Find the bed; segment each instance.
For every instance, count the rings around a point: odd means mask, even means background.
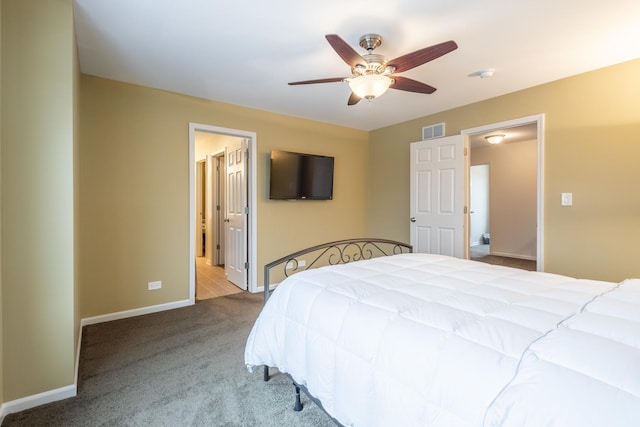
[[[266,304],[255,323],[246,344],[245,363],[250,371],[269,366],[289,375],[338,425],[358,426],[640,426],[640,279],[629,279],[619,283],[577,279],[559,275],[527,271],[438,255],[403,253],[397,250],[378,256],[347,256],[347,262],[335,262],[286,276],[273,292],[265,289]],[[290,270],[297,270],[296,256],[280,258]]]

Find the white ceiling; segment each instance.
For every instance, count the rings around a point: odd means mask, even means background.
[[[180,0],[74,0],[74,5],[80,68],[83,73],[233,104],[366,130],[371,130],[640,57],[640,0],[483,0],[349,0],[328,0],[312,2],[291,0]],[[344,82],[289,87],[288,82],[321,78],[349,76],[351,71],[330,46],[324,36],[333,33],[338,34],[360,53],[367,53],[357,45],[361,34],[379,33],[385,41],[375,52],[390,59],[447,40],[457,41],[458,49],[442,57],[399,75],[428,83],[439,90],[429,95],[392,90],[372,102],[362,101],[354,106],[346,106],[350,91]],[[469,77],[483,69],[496,69],[493,78]]]

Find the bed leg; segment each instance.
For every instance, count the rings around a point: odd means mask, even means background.
[[[300,393],[300,387],[298,386],[294,383],[295,391],[295,398],[294,411],[301,411],[303,408],[303,406],[301,402]]]
[[[264,366],[263,380],[266,382],[267,381],[269,381],[270,377],[269,372],[269,368],[268,366]]]

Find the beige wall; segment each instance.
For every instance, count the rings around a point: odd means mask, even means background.
[[[8,401],[73,384],[75,355],[74,266],[74,51],[72,0],[45,1],[39,0],[2,0],[2,98],[1,168],[2,222],[2,351],[3,373],[2,377],[3,401]]]
[[[207,155],[224,151],[227,144],[243,139],[238,137],[201,131],[196,131],[194,137],[195,141],[194,154],[194,159],[196,162],[205,160]]]
[[[489,193],[490,203],[491,254],[497,255],[536,260],[537,220],[537,140],[512,143],[507,143],[471,149],[470,161],[471,165],[486,164],[490,165],[490,189]]]
[[[80,214],[80,271],[82,316],[86,317],[187,299],[189,263],[188,130],[189,122],[255,132],[257,136],[257,176],[258,278],[265,263],[288,252],[325,241],[364,235],[366,231],[366,190],[367,186],[368,136],[366,132],[273,114],[83,75],[81,81]],[[331,155],[336,157],[334,201],[268,201],[268,167],[271,148]],[[151,292],[147,290],[147,282],[161,279],[164,288]]]
[[[466,129],[541,113],[545,113],[545,237],[545,270],[574,276],[618,281],[628,277],[640,277],[640,264],[637,257],[637,243],[640,239],[640,196],[636,186],[640,179],[640,169],[637,165],[640,158],[640,101],[640,59],[565,79],[370,132],[369,234],[409,241],[409,178],[408,173],[409,143],[420,138],[422,126],[445,122],[448,136]],[[569,208],[559,206],[561,192],[573,192],[574,206]]]

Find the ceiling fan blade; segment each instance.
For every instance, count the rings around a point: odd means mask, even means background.
[[[361,99],[361,98],[354,93],[352,92],[348,100],[348,104],[349,106],[357,104]]]
[[[332,78],[328,78],[311,80],[292,82],[288,83],[290,85],[297,85],[312,84],[323,83],[342,82],[344,79],[344,77],[336,77]]]
[[[329,34],[325,36],[332,47],[341,58],[352,68],[359,64],[366,65],[366,61],[348,44],[340,37],[335,34]]]
[[[406,71],[433,60],[454,50],[459,46],[453,41],[448,41],[419,50],[399,57],[387,62],[387,65],[395,67],[395,72],[397,73]]]
[[[394,82],[390,86],[390,88],[400,90],[419,93],[430,94],[436,91],[436,88],[421,82],[411,79],[404,77],[392,75]]]

